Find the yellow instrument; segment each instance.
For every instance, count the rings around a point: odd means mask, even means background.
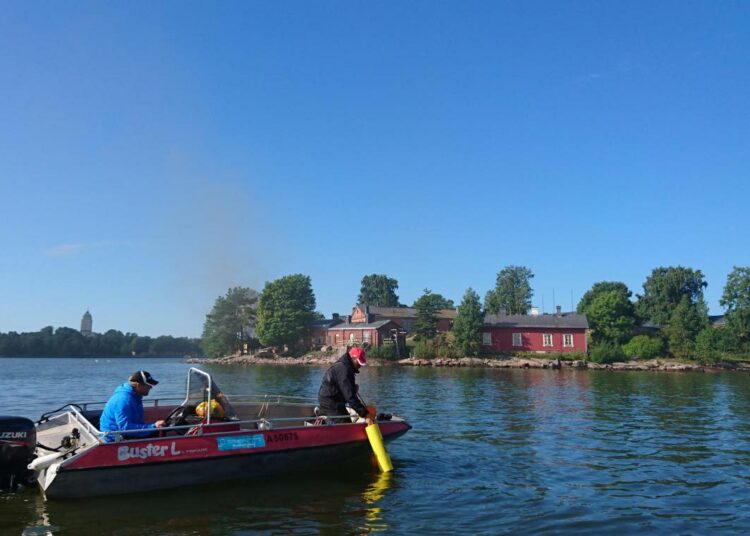
[[[380,468],[383,473],[393,471],[393,466],[390,458],[385,448],[383,438],[377,423],[374,422],[366,427],[366,431],[369,441],[377,459]]]

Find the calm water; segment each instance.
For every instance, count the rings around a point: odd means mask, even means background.
[[[382,411],[398,412],[410,421],[415,429],[388,446],[396,471],[384,478],[363,458],[327,472],[95,500],[45,503],[35,489],[0,497],[0,534],[55,535],[118,534],[230,535],[253,534],[355,534],[385,532],[396,534],[605,533],[750,533],[750,375],[734,374],[545,371],[541,370],[426,369],[369,367],[359,376],[363,394]],[[115,385],[137,368],[147,368],[161,382],[154,395],[181,394],[188,365],[175,359],[0,359],[0,405],[2,413],[33,417],[70,400],[94,401],[106,399]],[[315,395],[323,369],[314,367],[230,367],[206,366],[226,392],[262,392]]]

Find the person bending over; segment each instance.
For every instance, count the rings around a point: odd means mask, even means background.
[[[142,398],[148,395],[150,390],[159,383],[146,371],[141,370],[134,373],[130,376],[128,381],[118,386],[106,404],[100,418],[100,431],[105,432],[115,432],[129,430],[127,434],[121,434],[124,439],[131,439],[149,437],[155,429],[163,427],[165,423],[161,420],[151,423],[142,422],[143,414],[143,407]],[[115,434],[111,433],[104,436],[104,441],[111,442],[116,440]]]
[[[366,365],[366,358],[364,349],[357,347],[352,347],[339,358],[325,373],[319,391],[319,411],[324,415],[336,416],[347,415],[346,403],[360,416],[364,418],[368,425],[373,422],[368,413],[367,409],[358,395],[358,387],[355,381],[355,376],[361,367]],[[348,418],[336,419],[337,422],[348,422]]]

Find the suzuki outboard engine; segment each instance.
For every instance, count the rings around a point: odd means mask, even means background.
[[[0,416],[0,491],[14,491],[19,484],[28,485],[33,479],[33,473],[27,469],[27,465],[35,458],[36,436],[36,430],[33,422],[27,418],[7,416]]]

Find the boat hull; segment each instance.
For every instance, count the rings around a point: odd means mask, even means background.
[[[358,456],[365,459],[371,451],[363,424],[289,428],[269,431],[238,431],[191,437],[168,437],[97,445],[68,459],[47,468],[40,474],[39,481],[47,499],[63,499],[122,494],[164,489],[298,471],[313,471],[329,468],[330,464]],[[404,420],[380,423],[386,441],[402,435],[411,428]]]

